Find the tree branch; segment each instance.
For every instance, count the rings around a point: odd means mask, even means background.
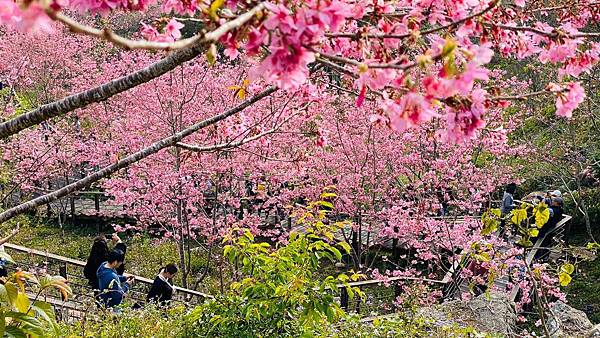
[[[47,13],[51,18],[62,23],[75,33],[87,35],[106,40],[126,49],[168,50],[175,50],[189,47],[200,41],[207,42],[216,42],[223,35],[231,30],[239,27],[251,19],[256,13],[265,7],[262,3],[242,14],[235,19],[227,22],[211,32],[205,34],[201,33],[189,38],[184,39],[173,42],[158,42],[143,40],[132,40],[116,34],[108,28],[98,29],[82,24],[63,14],[50,11]]]
[[[234,148],[245,144],[259,139],[267,135],[271,134],[275,132],[285,123],[289,120],[291,116],[286,119],[273,128],[264,132],[251,137],[234,142],[227,142],[210,146],[201,146],[193,145],[185,143],[177,142],[176,146],[184,149],[196,152],[211,152],[225,149]]]
[[[182,63],[189,61],[206,51],[209,43],[216,41],[230,30],[240,26],[252,18],[257,8],[262,8],[260,4],[252,10],[222,25],[214,31],[205,34],[192,45],[174,53],[155,63],[135,72],[79,93],[74,94],[62,99],[39,107],[0,124],[0,139],[4,139],[25,129],[49,119],[86,106],[92,103],[97,103],[156,78],[172,70]]]
[[[86,177],[53,192],[39,197],[24,203],[0,213],[0,224],[18,215],[31,210],[41,205],[47,204],[60,198],[83,188],[126,167],[179,142],[184,138],[206,127],[214,124],[236,114],[255,103],[275,92],[277,87],[270,87],[237,106],[220,114],[204,120],[168,137],[162,139],[145,148],[122,159]]]

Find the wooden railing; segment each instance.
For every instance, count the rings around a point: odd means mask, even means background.
[[[15,262],[15,266],[24,270],[36,270],[43,269],[53,275],[60,275],[67,279],[73,291],[73,295],[67,300],[63,300],[58,293],[51,293],[45,296],[45,301],[52,304],[59,318],[66,321],[81,319],[84,313],[96,306],[93,291],[88,284],[87,280],[83,277],[82,270],[86,263],[82,261],[10,243],[5,243],[4,248],[12,257]],[[143,304],[153,280],[141,276],[131,275],[135,277],[135,281],[127,295],[128,301],[132,303]],[[206,299],[214,298],[213,296],[193,290],[176,287],[172,301],[193,305],[201,303]]]

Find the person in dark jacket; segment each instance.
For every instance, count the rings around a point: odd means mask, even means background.
[[[501,213],[502,217],[498,231],[498,234],[502,237],[507,236],[507,231],[506,218],[508,218],[515,206],[514,201],[514,194],[516,191],[516,187],[517,187],[515,183],[509,183],[506,187],[503,195],[501,207]]]
[[[84,275],[88,281],[89,286],[94,290],[99,290],[98,279],[96,274],[99,266],[108,259],[109,249],[107,241],[105,236],[102,235],[95,238],[90,253],[83,271]],[[112,240],[115,244],[114,249],[122,251],[125,255],[127,249],[126,245],[120,239],[117,234],[112,234]],[[120,276],[124,273],[125,267],[123,263],[117,268],[117,272]]]
[[[538,237],[539,238],[546,236],[543,240],[541,245],[542,249],[539,249],[535,256],[536,259],[542,258],[547,255],[551,251],[547,248],[553,244],[553,240],[554,234],[549,232],[553,230],[556,226],[563,218],[563,199],[560,197],[552,197],[549,208],[550,217],[546,224],[543,225],[539,232]]]
[[[108,259],[99,266],[97,270],[97,276],[100,293],[98,297],[103,305],[108,308],[114,308],[121,304],[125,295],[134,281],[133,276],[126,277],[117,273],[118,267],[122,265],[124,260],[124,253],[119,250],[113,250],[108,254]]]
[[[147,296],[147,301],[164,305],[172,299],[173,292],[174,288],[172,284],[172,280],[174,276],[178,271],[178,268],[176,264],[171,263],[165,266],[159,273],[155,279],[151,288]]]

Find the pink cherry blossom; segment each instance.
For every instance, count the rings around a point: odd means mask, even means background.
[[[180,29],[184,27],[184,24],[181,23],[174,19],[171,19],[167,24],[165,27],[165,33],[170,36],[175,40],[180,39],[181,35]]]
[[[566,87],[567,93],[561,92],[557,92],[556,106],[557,110],[556,115],[568,118],[572,117],[573,111],[582,103],[585,98],[585,91],[581,86],[579,82],[571,82]]]

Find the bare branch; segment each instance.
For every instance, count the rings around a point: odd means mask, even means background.
[[[215,152],[213,151],[228,149],[237,147],[259,139],[267,135],[275,133],[278,129],[282,127],[292,116],[290,116],[273,128],[264,132],[251,137],[247,138],[234,142],[227,142],[215,145],[209,146],[200,146],[194,145],[178,142],[176,146],[184,149],[196,152]]]

